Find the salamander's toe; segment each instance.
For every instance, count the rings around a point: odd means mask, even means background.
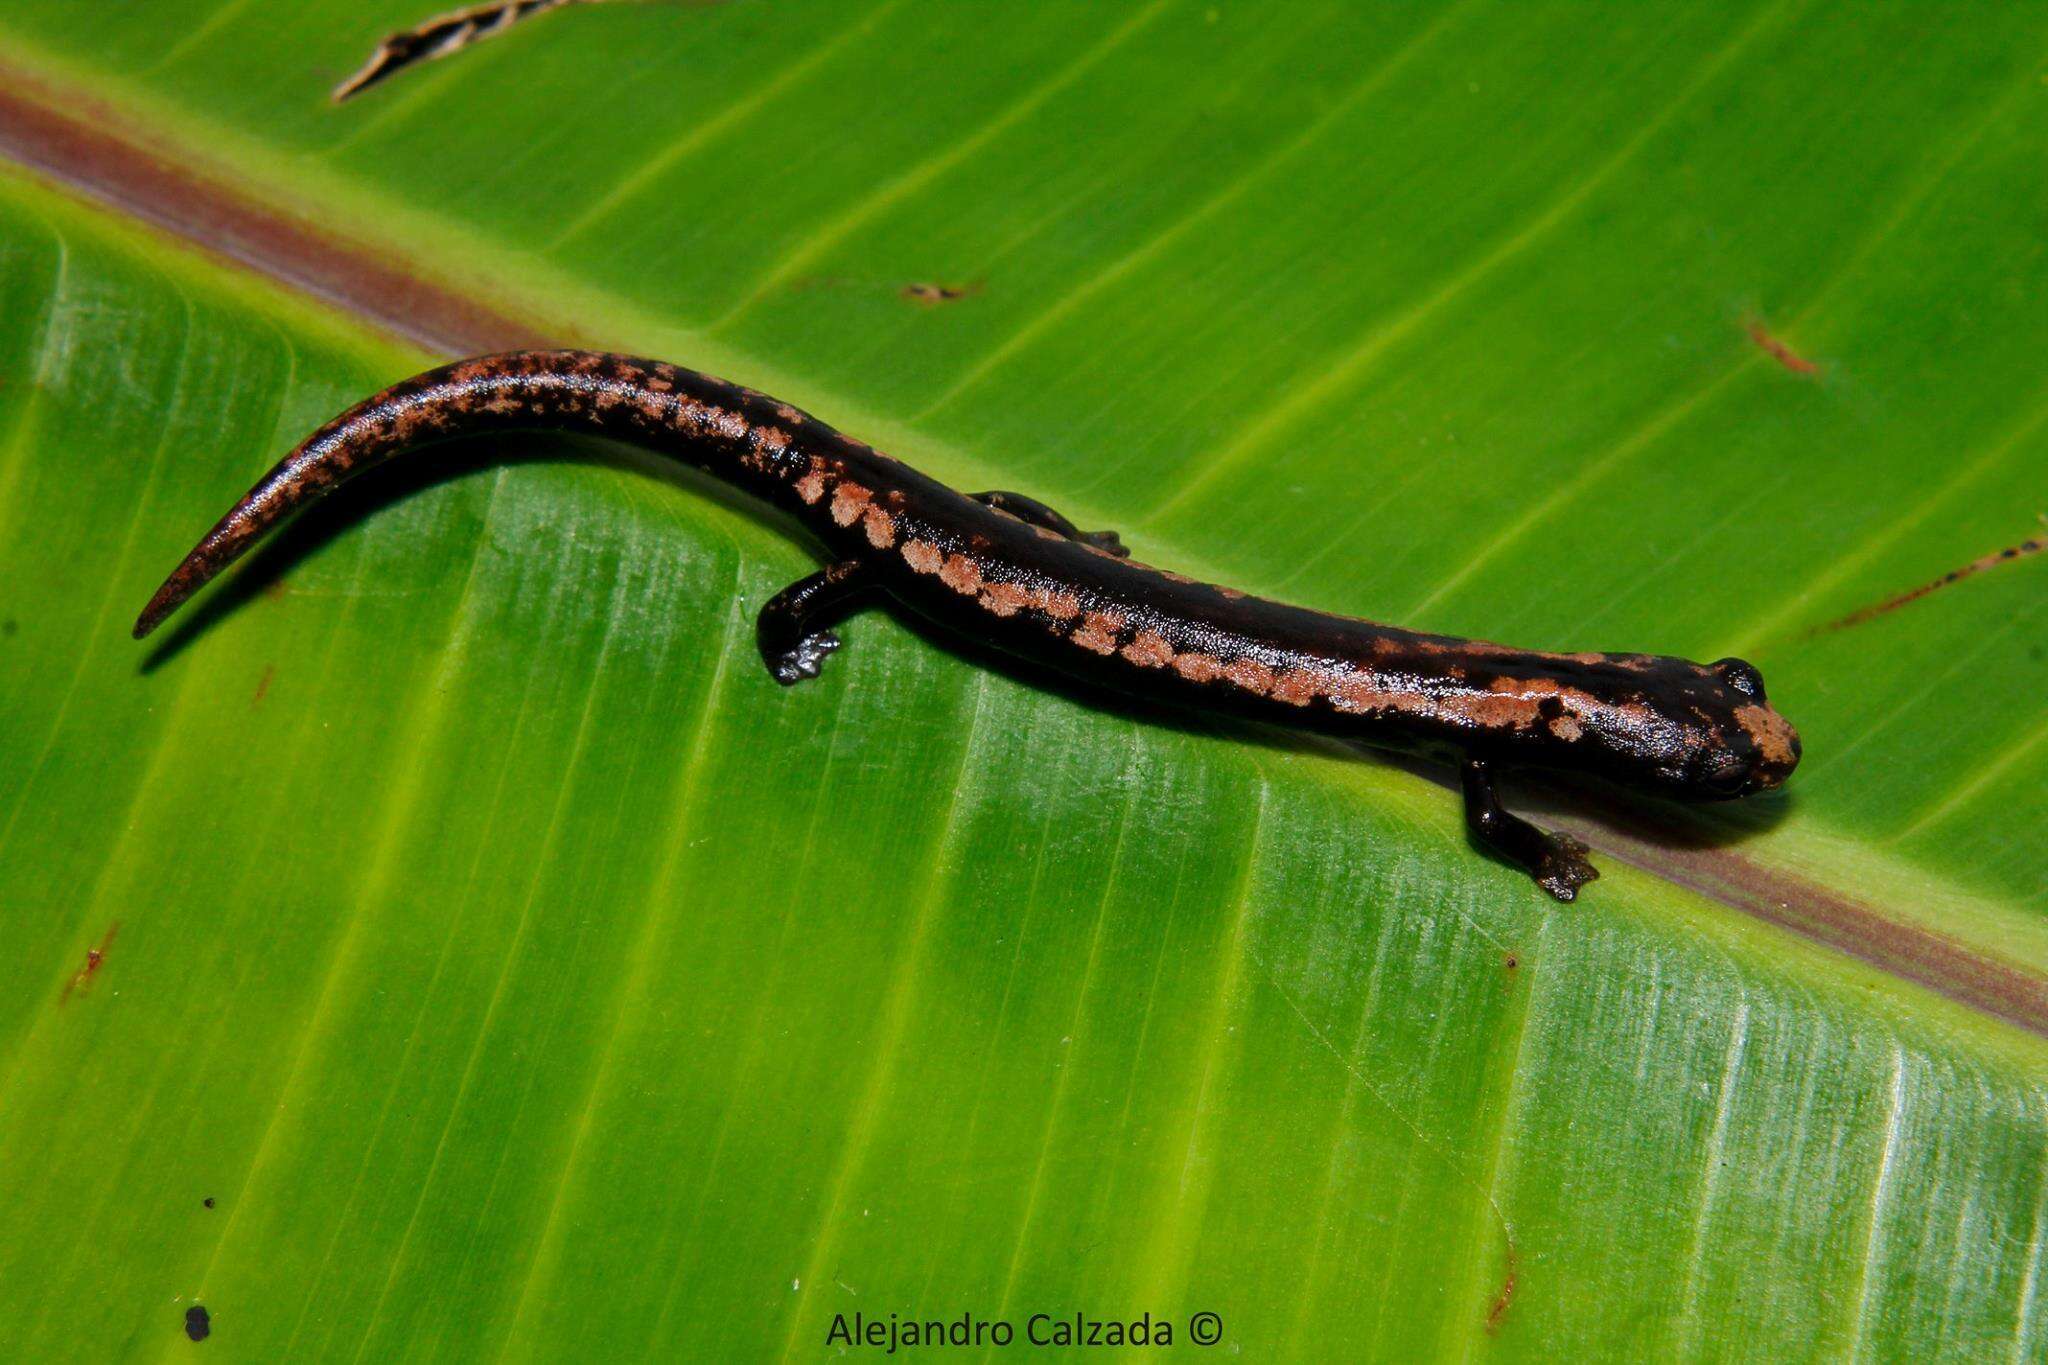
[[[1579,888],[1599,877],[1599,872],[1586,855],[1588,851],[1584,844],[1568,835],[1552,834],[1548,836],[1549,848],[1534,872],[1534,880],[1550,895],[1563,902],[1574,902]]]
[[[825,656],[839,648],[841,642],[834,632],[824,631],[804,638],[788,651],[763,657],[776,681],[785,686],[791,686],[801,681],[819,676]]]

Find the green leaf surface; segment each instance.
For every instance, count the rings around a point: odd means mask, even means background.
[[[0,12],[0,144],[21,160],[30,108],[150,152],[159,180],[73,154],[0,174],[0,1282],[17,1359],[761,1358],[830,1356],[833,1316],[1158,1319],[1220,1314],[1226,1349],[1250,1358],[2039,1358],[2048,1107],[2048,556],[2015,556],[1848,628],[1825,625],[2040,534],[2048,499],[2048,250],[2040,231],[2048,15],[2036,7],[1606,6],[596,4],[549,13],[335,106],[325,97],[418,2],[100,6],[24,0]],[[550,337],[660,355],[768,389],[958,485],[1017,487],[1124,535],[1142,558],[1311,605],[1520,644],[1752,657],[1807,744],[1790,790],[1741,812],[1655,813],[1663,834],[1568,796],[1558,809],[1600,847],[1604,878],[1568,909],[1468,847],[1452,793],[1410,769],[1044,687],[882,612],[857,619],[820,681],[783,691],[752,657],[752,611],[814,562],[776,523],[592,444],[521,441],[351,489],[148,646],[125,627],[176,556],[288,445],[345,404],[433,359],[374,325],[351,283],[369,265]],[[227,230],[254,208],[309,225],[358,271],[294,290],[272,240]],[[214,222],[196,244],[135,221]]]

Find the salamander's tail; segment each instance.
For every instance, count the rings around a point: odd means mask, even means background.
[[[365,399],[312,434],[280,462],[229,511],[169,575],[136,619],[132,632],[137,639],[147,636],[183,603],[242,556],[295,511],[357,475],[403,453],[450,436],[498,427],[550,425],[520,389],[556,388],[575,381],[578,369],[604,359],[577,352],[523,352],[483,357],[430,370]]]
[[[414,441],[396,439],[396,426],[389,421],[393,391],[387,391],[354,407],[314,434],[276,465],[218,522],[165,579],[134,622],[133,635],[138,640],[150,634],[185,601],[256,545],[268,532],[299,508],[363,469],[383,461]]]
[[[536,350],[477,357],[427,371],[360,402],[305,439],[232,508],[169,575],[136,620],[133,635],[141,639],[290,515],[349,479],[408,451],[449,438],[490,431],[571,430],[612,437],[655,449],[757,492],[795,477],[810,464],[795,453],[789,429],[800,423],[816,440],[839,439],[829,428],[758,394],[663,362],[586,351]]]

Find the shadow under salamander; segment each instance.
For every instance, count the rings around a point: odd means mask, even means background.
[[[803,545],[820,564],[826,562],[821,546],[796,520],[709,476],[658,456],[589,437],[530,433],[454,440],[365,474],[346,489],[312,505],[276,532],[186,609],[137,667],[148,675],[176,657],[221,621],[261,595],[330,542],[409,498],[482,471],[535,464],[594,464],[631,469],[715,502],[780,537]],[[1447,801],[1462,802],[1457,774],[1449,766],[1359,743],[1155,702],[1080,681],[1035,660],[1022,658],[936,625],[916,613],[888,603],[880,609],[927,644],[968,663],[1098,711],[1185,734],[1219,735],[1277,751],[1326,754],[1339,750],[1408,771],[1444,787]],[[1511,808],[1540,820],[1568,815],[1621,829],[1633,837],[1698,851],[1739,843],[1780,823],[1791,811],[1794,796],[1784,790],[1729,803],[1696,806],[1634,792],[1593,777],[1547,771],[1518,773],[1510,769],[1509,786],[1525,797]],[[762,670],[763,686],[776,686]],[[194,542],[206,527],[194,527]]]

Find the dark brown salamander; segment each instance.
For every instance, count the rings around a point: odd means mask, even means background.
[[[1496,768],[1522,766],[1589,772],[1639,789],[1686,798],[1729,799],[1780,785],[1800,758],[1795,730],[1769,706],[1757,670],[1737,658],[1708,665],[1644,654],[1546,653],[1408,631],[1260,599],[1133,562],[1112,533],[1082,533],[1050,508],[1014,493],[960,494],[795,409],[756,392],[661,362],[579,351],[530,351],[475,358],[429,371],[361,402],[310,436],[234,507],[171,574],[135,622],[139,639],[296,509],[364,470],[433,441],[510,428],[576,430],[621,439],[693,464],[794,515],[824,541],[834,562],[775,596],[758,616],[758,647],[774,678],[787,685],[812,676],[838,642],[827,626],[883,593],[935,621],[1076,676],[1134,693],[1460,762],[1470,832],[1562,901],[1597,874],[1577,841],[1543,832],[1500,808],[1493,786]]]

